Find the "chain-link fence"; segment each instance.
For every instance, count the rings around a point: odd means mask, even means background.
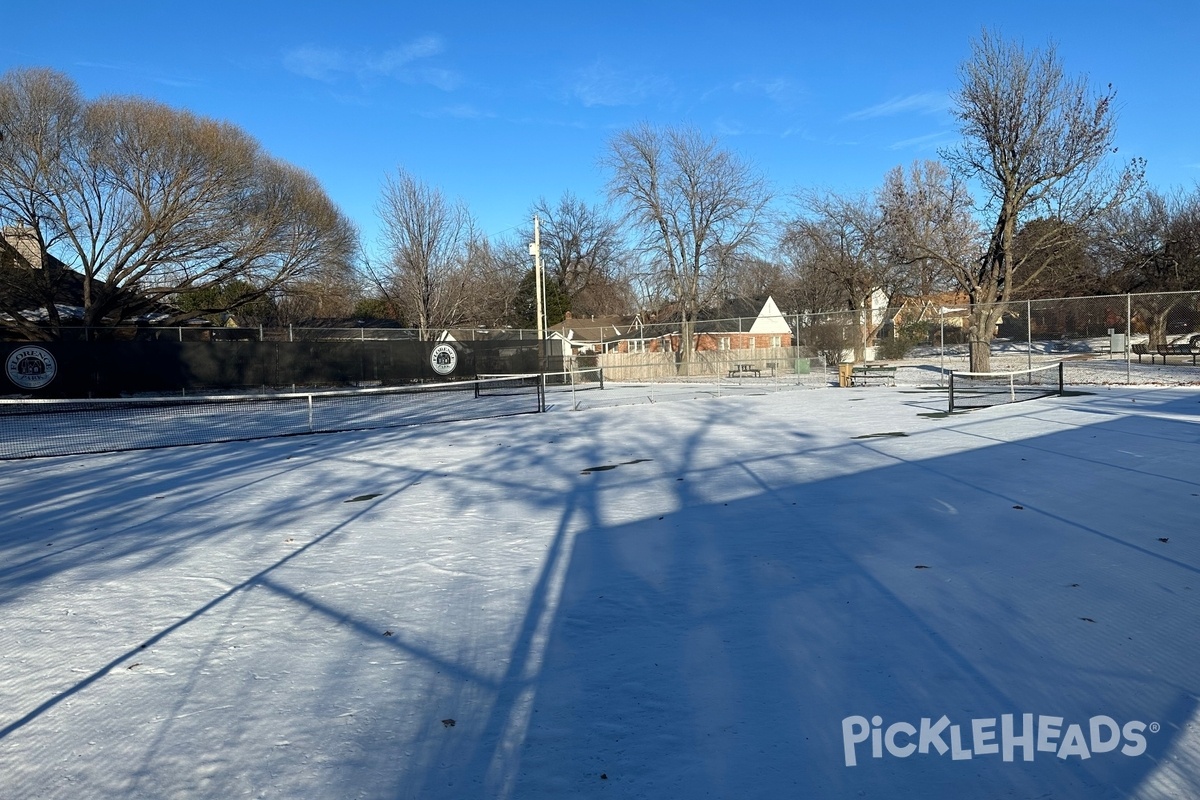
[[[605,380],[614,383],[703,383],[768,387],[836,385],[839,365],[848,362],[885,362],[897,366],[897,383],[942,385],[949,370],[969,370],[972,332],[984,319],[987,339],[989,371],[1026,369],[1057,361],[1069,361],[1068,381],[1079,383],[1200,383],[1200,292],[1174,292],[1017,301],[998,306],[974,306],[945,294],[935,300],[891,304],[889,309],[820,313],[785,313],[682,322],[644,323],[640,318],[568,319],[549,332],[542,372],[570,374],[569,384],[592,382],[602,369]],[[243,327],[140,327],[111,330],[67,329],[63,340],[298,343],[331,344],[414,343],[421,339],[418,330],[401,328],[288,327],[284,328]],[[436,340],[463,343],[498,342],[504,347],[538,339],[536,330],[461,328],[437,332]],[[499,357],[477,364],[480,374],[507,371]]]
[[[910,367],[922,367],[937,374],[940,382],[947,371],[971,369],[971,330],[985,328],[978,339],[987,341],[989,370],[998,372],[1030,369],[1047,363],[1068,362],[1067,382],[1101,384],[1200,384],[1200,292],[1172,292],[1017,301],[991,306],[970,305],[938,306],[918,320],[898,318],[884,328],[875,351]]]

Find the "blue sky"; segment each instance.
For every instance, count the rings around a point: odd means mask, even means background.
[[[1054,39],[1068,71],[1118,88],[1120,157],[1144,156],[1152,185],[1192,187],[1200,176],[1200,72],[1195,55],[1200,4],[1192,2],[1130,3],[1097,2],[925,3],[604,2],[596,3],[229,2],[96,4],[64,0],[43,4],[11,4],[2,14],[10,34],[0,38],[0,72],[18,66],[48,66],[69,74],[88,96],[135,94],[234,123],[256,137],[267,151],[314,174],[372,245],[378,227],[374,209],[384,177],[400,167],[466,202],[486,233],[496,236],[526,224],[531,202],[570,191],[590,202],[603,202],[606,175],[599,162],[613,133],[640,122],[694,125],[750,160],[765,174],[784,204],[797,188],[871,190],[891,167],[930,157],[958,139],[948,101],[970,41],[986,25],[1033,48]]]

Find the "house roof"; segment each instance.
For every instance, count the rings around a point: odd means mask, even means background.
[[[779,334],[790,333],[791,329],[788,325],[785,318],[772,297],[768,297],[750,329],[751,334]]]
[[[6,307],[18,311],[43,309],[52,304],[66,306],[83,306],[83,276],[52,255],[47,256],[46,268],[42,269],[35,251],[30,249],[29,237],[12,228],[4,228],[0,233],[0,294]]]
[[[893,315],[893,319],[906,318],[917,320],[935,318],[939,316],[950,317],[968,314],[971,304],[969,295],[960,291],[945,291],[922,296],[907,297],[898,303],[899,307]],[[893,303],[893,308],[898,304]]]
[[[728,301],[718,308],[702,315],[695,325],[696,333],[725,333],[786,334],[792,331],[771,295],[763,299],[738,299]],[[748,318],[753,318],[753,323],[745,324]]]
[[[585,318],[577,318],[569,315],[561,322],[550,326],[550,330],[559,333],[566,339],[575,343],[607,341],[623,337],[630,333],[638,324],[638,316],[593,316]]]

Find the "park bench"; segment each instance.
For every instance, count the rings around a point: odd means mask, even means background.
[[[896,367],[891,365],[881,364],[863,364],[853,366],[851,373],[851,386],[866,386],[872,381],[877,381],[886,385],[895,385]]]
[[[1174,356],[1191,357],[1193,365],[1197,365],[1197,356],[1200,356],[1200,335],[1191,337],[1188,341],[1180,341],[1157,345],[1153,347],[1146,343],[1139,343],[1131,345],[1131,351],[1137,356],[1140,363],[1143,355],[1149,356],[1153,365],[1157,356],[1161,357],[1165,366],[1167,357]]]
[[[738,364],[728,372],[728,377],[732,378],[744,375],[752,375],[756,377],[760,377],[761,371],[752,364]]]
[[[1157,354],[1163,358],[1163,364],[1165,365],[1168,356],[1190,356],[1194,366],[1197,362],[1197,356],[1200,355],[1200,347],[1197,346],[1193,340],[1188,342],[1180,342],[1165,344],[1161,344],[1157,346]]]

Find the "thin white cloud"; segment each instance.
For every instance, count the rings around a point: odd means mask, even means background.
[[[639,74],[614,69],[603,63],[598,62],[578,72],[570,88],[571,95],[586,107],[605,106],[631,106],[640,104],[653,97],[667,94],[671,88],[670,80],[660,76]]]
[[[137,65],[90,61],[76,61],[75,66],[91,69],[99,69],[130,73],[143,77],[152,82],[176,88],[191,88],[203,85],[201,80],[194,78],[185,78],[163,73]]]
[[[735,93],[746,95],[764,96],[781,106],[792,106],[803,93],[801,89],[793,82],[785,78],[776,78],[767,80],[756,79],[739,81],[732,84],[732,88]]]
[[[427,84],[446,91],[456,88],[461,82],[456,72],[443,68],[416,65],[421,61],[441,54],[445,48],[441,37],[425,36],[403,45],[380,52],[351,52],[341,49],[307,45],[295,48],[283,55],[283,64],[286,69],[303,77],[328,83],[336,83],[346,79],[354,79],[360,82],[369,82],[381,79],[390,79],[408,83]]]
[[[340,52],[335,50],[310,46],[304,46],[285,53],[283,62],[286,69],[303,77],[321,81],[332,82],[346,71],[346,57]]]
[[[923,114],[938,113],[948,110],[951,104],[949,96],[944,93],[936,92],[925,92],[900,97],[896,97],[884,102],[852,113],[844,117],[844,120],[856,121],[909,113],[919,113]]]
[[[425,112],[421,115],[430,118],[482,119],[496,118],[496,114],[482,110],[467,104],[458,104],[440,108],[432,111]]]
[[[940,145],[952,143],[955,139],[955,133],[947,131],[941,131],[899,141],[888,146],[889,150],[913,149],[920,150],[931,150]]]
[[[724,118],[718,118],[715,123],[715,131],[717,136],[724,137],[735,137],[745,135],[749,132],[746,127],[741,121]]]

